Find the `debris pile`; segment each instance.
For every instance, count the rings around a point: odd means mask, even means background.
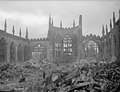
[[[102,87],[103,92],[119,92],[120,90],[120,64],[117,60],[117,62],[113,62],[102,66],[97,69],[99,69],[96,73],[95,71],[95,75],[93,76],[95,80],[99,82],[102,86],[103,88]]]
[[[28,62],[23,63],[25,64],[13,64],[15,65],[11,64],[6,64],[0,65],[0,91],[3,90],[1,91],[8,90],[12,90],[18,88],[16,89],[20,88],[24,88],[28,87],[37,83],[37,80],[42,80],[42,70],[39,68],[34,66],[30,63]]]
[[[80,61],[77,61],[63,66],[58,66],[55,64],[51,62],[50,62],[46,59],[40,62],[39,60],[34,59],[30,59],[30,60],[21,64],[11,65],[13,64],[5,64],[0,66],[0,90],[15,90],[19,89],[19,88],[23,90],[28,90],[25,92],[29,92],[31,90],[37,92],[38,92],[41,90],[43,90],[43,92],[50,91],[61,92],[59,91],[65,92],[82,91],[91,92],[119,92],[120,90],[120,64],[118,61],[109,63],[107,63],[104,61],[98,61],[96,60],[88,61],[84,59]]]
[[[62,69],[61,73],[57,73],[53,72],[49,77],[49,78],[47,76],[45,83],[46,87],[45,85],[47,91],[51,91],[55,90],[57,92],[61,91],[66,92],[72,92],[76,90],[80,91],[84,91],[82,90],[89,92],[87,91],[98,92],[119,92],[120,90],[120,63],[118,63],[118,61],[110,63],[107,63],[103,61],[95,61],[87,64],[87,63],[83,65],[78,66],[78,62],[76,62],[76,65],[74,65],[75,63],[69,66],[70,65],[68,65],[64,67],[62,65],[61,71]],[[50,79],[54,79],[54,81],[50,81]],[[47,79],[49,79],[49,82],[48,81]],[[66,71],[63,70],[65,69]],[[72,69],[69,69],[70,68]]]

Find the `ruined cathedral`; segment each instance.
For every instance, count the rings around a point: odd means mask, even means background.
[[[62,20],[60,23],[60,27],[57,27],[53,25],[53,21],[50,15],[49,18],[49,26],[48,31],[47,38],[29,39],[28,36],[28,28],[26,28],[26,34],[25,38],[21,37],[21,30],[20,28],[19,36],[14,35],[15,30],[13,25],[12,34],[8,33],[7,32],[7,23],[5,19],[4,30],[0,29],[0,63],[7,63],[5,62],[12,63],[21,63],[26,61],[32,58],[37,58],[41,61],[46,58],[51,61],[57,64],[74,62],[74,61],[82,59],[96,59],[100,60],[115,59],[119,57],[120,55],[120,10],[119,13],[119,18],[117,19],[115,19],[115,14],[113,11],[113,17],[114,18],[110,19],[110,26],[109,24],[110,29],[109,31],[107,25],[104,26],[103,24],[102,29],[102,36],[97,36],[93,34],[88,35],[84,36],[82,33],[82,15],[79,16],[79,24],[77,25],[75,25],[75,20],[72,27],[64,28],[62,26]]]

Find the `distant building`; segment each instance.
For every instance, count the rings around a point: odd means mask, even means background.
[[[69,28],[63,28],[62,25],[62,20],[60,23],[60,27],[56,27],[53,25],[53,21],[51,18],[51,16],[49,16],[49,27],[48,34],[47,38],[29,39],[28,36],[28,28],[26,28],[26,34],[25,38],[21,37],[21,30],[20,28],[19,36],[15,36],[14,34],[15,30],[13,25],[13,27],[12,34],[7,33],[7,23],[5,19],[5,21],[4,30],[0,30],[0,63],[10,62],[11,63],[21,63],[33,57],[36,58],[40,58],[38,59],[42,60],[46,58],[58,64],[63,63],[67,63],[72,62],[76,60],[85,59],[94,59],[92,58],[101,59],[112,59],[117,57],[120,56],[120,11],[119,14],[119,18],[116,22],[115,15],[115,14],[113,11],[113,23],[110,18],[110,29],[108,32],[107,24],[105,27],[103,24],[102,29],[102,36],[97,36],[92,34],[84,36],[83,37],[82,30],[82,15],[79,16],[79,25],[75,25],[75,19],[73,22],[73,27]]]

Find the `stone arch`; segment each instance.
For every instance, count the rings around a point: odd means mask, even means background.
[[[7,53],[7,44],[5,38],[1,38],[0,41],[0,62],[4,63],[5,61],[6,63]]]
[[[94,57],[99,58],[100,52],[100,46],[99,42],[93,39],[86,39],[88,40],[84,41],[84,48],[85,54],[85,58],[88,57]]]
[[[37,43],[39,44],[34,45],[32,49],[32,57],[35,58],[39,59],[41,61],[46,58],[47,53],[46,50],[45,46],[43,44]]]
[[[22,52],[22,45],[20,43],[18,46],[17,52],[18,62],[22,62],[23,53]]]
[[[63,41],[63,55],[66,56],[71,56],[73,51],[72,46],[73,48],[72,40],[71,36],[67,34],[67,35],[64,36]]]
[[[99,45],[100,44],[100,40],[96,38],[90,37],[92,38],[85,38],[83,41],[84,43],[88,43],[89,41],[93,41]]]
[[[10,46],[10,61],[11,63],[15,63],[15,59],[16,53],[15,54],[16,50],[15,52],[15,45],[13,41]]]
[[[28,59],[28,48],[26,44],[24,47],[24,61],[27,61]]]

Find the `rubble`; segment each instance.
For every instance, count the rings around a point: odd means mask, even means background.
[[[45,59],[41,62],[39,62],[39,60],[30,59],[30,60],[26,62],[23,64],[14,65],[10,64],[5,64],[0,66],[0,90],[4,91],[7,90],[27,90],[26,92],[30,92],[28,90],[35,90],[40,89],[38,90],[43,90],[43,92],[56,90],[56,92],[68,92],[80,90],[83,91],[102,92],[119,92],[114,90],[120,90],[119,87],[120,89],[120,63],[118,63],[118,61],[110,63],[106,63],[105,61],[99,61],[95,60],[89,61],[85,60],[77,61],[73,63],[67,65],[57,66],[51,62],[50,62],[46,59]]]

